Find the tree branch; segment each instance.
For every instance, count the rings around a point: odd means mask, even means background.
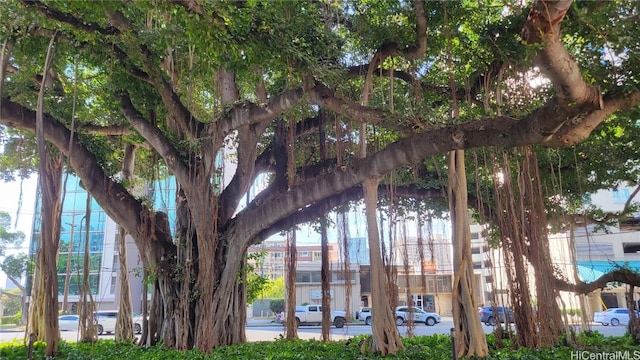
[[[77,131],[79,131],[96,134],[109,135],[113,136],[115,135],[119,136],[120,135],[127,135],[131,134],[130,128],[126,125],[121,125],[105,126],[89,124],[85,124],[77,127]]]
[[[612,271],[589,283],[583,282],[579,280],[574,284],[570,283],[563,279],[556,279],[555,288],[560,291],[564,291],[573,292],[579,294],[586,294],[598,289],[602,289],[610,283],[613,282],[618,282],[640,287],[640,274],[625,268],[619,268]]]
[[[215,126],[209,129],[210,136],[217,134],[222,134],[222,138],[245,125],[251,125],[259,123],[268,122],[275,119],[286,111],[299,104],[302,99],[303,93],[302,89],[295,89],[280,94],[274,97],[270,102],[265,105],[259,105],[249,102],[243,102],[235,105],[217,122]]]
[[[588,85],[583,79],[579,66],[572,55],[565,49],[563,44],[560,40],[560,25],[573,0],[561,0],[555,1],[539,0],[533,4],[521,34],[524,41],[530,44],[546,44],[536,55],[535,63],[540,69],[552,82],[559,102],[566,107],[588,107],[592,109],[603,109],[601,92],[597,87]]]
[[[640,89],[627,94],[618,96],[610,95],[605,95],[603,99],[604,107],[600,110],[596,110],[586,114],[582,117],[578,117],[573,121],[565,123],[562,128],[558,130],[554,136],[545,141],[542,145],[549,147],[566,147],[574,145],[588,138],[593,130],[613,113],[619,110],[633,107],[640,103]]]
[[[89,22],[49,6],[37,0],[19,0],[22,4],[28,7],[33,7],[48,18],[54,20],[70,25],[75,28],[85,31],[99,33],[103,35],[114,35],[119,33],[118,29],[113,27],[103,28],[98,24],[93,22]]]
[[[96,200],[110,217],[132,234],[140,249],[146,248],[143,236],[148,236],[143,225],[143,214],[152,212],[135,198],[119,183],[107,176],[99,165],[94,155],[76,138],[69,148],[70,131],[59,121],[48,114],[44,114],[44,130],[46,139],[53,144],[64,154],[68,157],[71,164],[78,175],[83,181],[83,186]],[[7,99],[2,99],[0,123],[13,128],[35,132],[35,112]],[[154,224],[157,231],[164,231],[163,224],[159,222]],[[164,241],[162,237],[157,237],[157,241]],[[164,244],[164,246],[172,246],[172,244]]]
[[[179,183],[186,184],[190,183],[190,175],[188,166],[182,160],[182,156],[177,149],[173,147],[172,143],[161,133],[159,129],[148,121],[136,110],[127,94],[121,94],[119,98],[122,112],[134,129],[139,132],[164,160],[167,165],[172,171]]]

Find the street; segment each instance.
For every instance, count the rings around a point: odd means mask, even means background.
[[[271,341],[279,338],[285,335],[283,326],[270,323],[270,320],[250,320],[246,328],[247,341]],[[363,334],[371,334],[371,326],[364,325],[363,323],[350,324],[341,329],[331,327],[331,338],[334,340],[344,339]],[[452,319],[444,317],[442,322],[433,326],[427,326],[423,324],[416,324],[413,328],[413,335],[420,336],[438,334],[449,334],[453,323]],[[592,325],[591,329],[599,332],[606,336],[623,336],[626,330],[626,326],[612,326]],[[298,330],[299,339],[320,339],[321,335],[321,326],[301,326]],[[9,331],[0,332],[0,341],[10,341],[14,339],[22,340],[24,337],[24,332]],[[63,340],[70,341],[77,341],[78,337],[78,332],[74,331],[61,332]],[[399,326],[400,336],[407,336],[408,326]],[[100,339],[113,339],[113,333],[99,336]],[[481,325],[487,334],[493,331],[493,327]]]

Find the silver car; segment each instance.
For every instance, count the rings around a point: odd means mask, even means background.
[[[437,313],[427,312],[419,308],[413,307],[404,306],[400,306],[396,308],[396,325],[400,326],[406,322],[412,321],[414,322],[425,323],[425,325],[432,326],[436,324],[441,322],[441,317]]]

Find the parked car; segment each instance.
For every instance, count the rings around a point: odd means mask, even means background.
[[[630,322],[630,313],[628,308],[610,308],[606,310],[601,312],[594,312],[594,322],[601,323],[602,325],[607,326],[610,324],[613,326],[617,326],[621,324],[626,325]],[[640,314],[637,310],[635,313],[636,317],[640,318]]]
[[[400,326],[406,322],[410,321],[422,323],[425,323],[425,325],[432,326],[436,324],[441,322],[441,317],[437,313],[427,312],[419,308],[414,307],[402,306],[398,306],[395,311],[396,317],[396,325]]]
[[[115,332],[118,310],[102,310],[94,312],[94,316],[96,320],[97,324],[97,330],[99,335],[102,335],[104,333],[113,333]]]
[[[494,315],[494,306],[484,306],[479,309],[480,321],[484,323],[485,325],[492,326],[496,324],[496,316],[502,324],[506,322],[513,323],[514,321],[514,315],[511,309],[507,307],[500,306],[496,306],[495,309],[497,310],[498,316]]]
[[[59,327],[60,331],[78,331],[79,329],[79,316],[77,315],[60,315],[58,321],[59,319]]]
[[[366,325],[371,325],[372,314],[371,309],[370,307],[362,307],[357,311],[355,316],[356,320],[364,321]]]
[[[306,305],[296,306],[296,310],[295,314],[296,320],[298,326],[303,325],[316,325],[321,324],[322,320],[322,306],[313,304],[314,305]],[[337,328],[342,328],[346,323],[346,312],[341,310],[331,310],[330,315],[331,323]]]
[[[143,317],[141,314],[138,314],[134,312],[133,315],[133,329],[136,334],[138,334],[142,333]]]

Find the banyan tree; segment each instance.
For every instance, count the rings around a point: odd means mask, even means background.
[[[62,155],[96,201],[135,241],[154,291],[149,320],[150,338],[172,348],[204,350],[244,341],[245,289],[238,276],[245,265],[247,247],[304,222],[314,220],[341,204],[368,195],[367,206],[376,206],[376,192],[384,188],[392,171],[399,173],[395,185],[418,193],[442,186],[435,175],[448,172],[434,167],[434,158],[454,151],[485,147],[510,148],[530,145],[556,148],[576,146],[606,121],[619,121],[621,132],[635,130],[623,120],[638,109],[636,41],[629,36],[638,26],[633,2],[536,1],[531,4],[493,2],[382,1],[378,2],[348,1],[106,1],[102,2],[9,0],[0,4],[0,42],[2,46],[0,122],[3,136],[10,142],[34,142],[33,132],[40,128],[46,141]],[[178,183],[177,224],[170,224],[168,215],[154,210],[132,190],[135,179],[148,179],[152,173],[172,174]],[[535,101],[496,113],[494,106],[505,99],[492,96],[486,87],[504,86],[509,97],[509,79],[498,76],[508,69],[546,80],[546,85],[535,88]],[[403,346],[390,324],[374,326],[375,349],[388,354]],[[134,177],[118,177],[129,145],[137,146]],[[383,269],[375,269],[374,289],[381,292],[377,302],[384,301],[389,283]],[[257,178],[267,185],[243,207],[238,207]],[[48,45],[56,37],[50,69],[43,74]],[[41,126],[36,126],[38,90],[43,89]],[[459,116],[450,117],[452,97],[458,102]],[[72,103],[78,104],[72,120]]]

